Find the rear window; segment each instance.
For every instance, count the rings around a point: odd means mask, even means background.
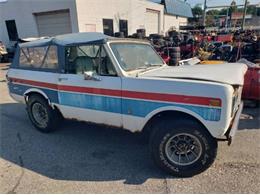
[[[56,46],[46,46],[44,47],[22,48],[20,48],[20,52],[19,67],[23,68],[36,69],[58,69],[58,65],[57,48]]]

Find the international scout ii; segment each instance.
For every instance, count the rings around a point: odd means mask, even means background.
[[[243,105],[241,101],[241,95],[244,75],[248,67],[242,64],[225,64],[216,66],[206,65],[174,67],[167,66],[148,42],[138,40],[118,39],[106,36],[100,33],[78,33],[58,36],[51,38],[43,39],[18,45],[15,57],[7,75],[10,94],[15,100],[26,104],[29,117],[33,125],[39,130],[46,133],[55,130],[60,123],[60,118],[73,119],[123,128],[135,132],[142,131],[149,135],[149,145],[153,159],[158,166],[169,173],[176,176],[191,176],[206,170],[213,162],[217,153],[217,141],[226,139],[230,144],[236,130]]]

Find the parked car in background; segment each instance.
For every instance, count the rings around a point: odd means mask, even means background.
[[[149,145],[153,159],[160,168],[175,176],[192,176],[206,170],[214,161],[217,154],[218,140],[226,140],[230,144],[235,134],[243,105],[241,98],[244,75],[247,69],[245,65],[237,63],[228,65],[210,66],[205,65],[172,67],[167,65],[151,46],[149,42],[138,40],[121,39],[111,38],[100,33],[79,33],[59,36],[27,43],[19,44],[14,60],[7,74],[8,85],[10,94],[15,100],[26,104],[29,117],[33,125],[42,132],[46,133],[56,130],[62,118],[73,119],[112,126],[125,129],[134,132],[142,132],[149,136]]]
[[[8,53],[4,44],[2,44],[4,43],[0,41],[0,62],[7,62],[8,60]]]
[[[254,100],[259,106],[260,98],[260,67],[249,67],[247,72],[245,76],[244,87],[242,95],[242,98],[248,100]]]
[[[260,106],[259,105],[260,99],[260,66],[249,61],[245,59],[240,59],[239,62],[247,64],[248,68],[248,69],[245,75],[244,85],[243,89],[242,98],[246,100],[251,100],[255,101],[256,105]]]

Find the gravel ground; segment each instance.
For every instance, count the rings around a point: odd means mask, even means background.
[[[165,175],[153,164],[146,145],[142,143],[139,135],[124,131],[76,122],[66,121],[61,129],[51,134],[41,134],[33,128],[26,114],[24,105],[16,103],[9,97],[5,79],[5,74],[8,67],[4,64],[0,64],[0,171],[0,193],[260,193],[260,141],[260,127],[259,122],[260,116],[257,108],[244,109],[236,139],[229,148],[225,143],[219,143],[219,150],[217,158],[213,166],[201,174],[190,178],[175,178]]]

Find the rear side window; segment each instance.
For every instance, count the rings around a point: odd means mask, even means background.
[[[36,69],[58,69],[58,65],[57,48],[56,46],[47,46],[43,47],[39,47],[25,48],[20,48],[20,52],[19,67],[23,68]]]

